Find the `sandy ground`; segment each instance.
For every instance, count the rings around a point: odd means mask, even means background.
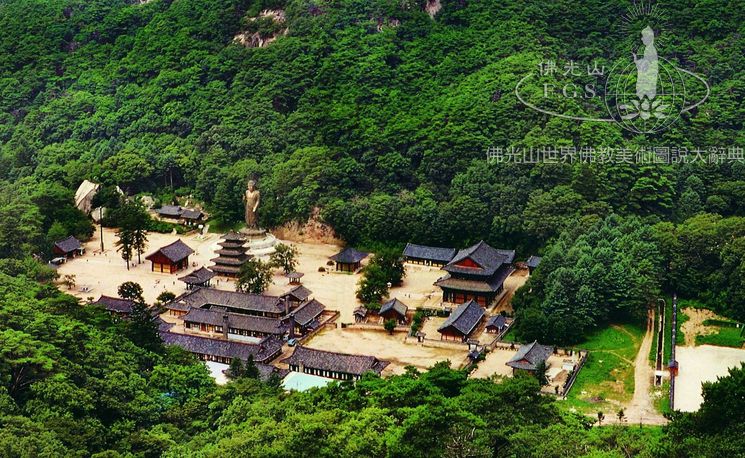
[[[504,311],[510,315],[513,313],[512,302],[511,302],[516,290],[523,286],[528,279],[528,269],[519,269],[514,272],[505,280],[504,285],[505,294],[501,297],[495,307],[489,310],[489,315],[494,315]]]
[[[702,323],[708,319],[715,319],[726,320],[726,318],[720,316],[708,309],[697,309],[688,307],[680,311],[687,316],[688,320],[682,324],[680,330],[683,335],[684,341],[677,342],[680,345],[695,345],[695,340],[697,335],[706,335],[716,333],[718,328],[713,326],[706,326]]]
[[[512,368],[511,368],[505,364],[515,355],[516,350],[500,349],[497,348],[489,352],[483,361],[479,362],[477,368],[471,373],[470,377],[475,378],[488,378],[494,375],[512,377]]]
[[[96,299],[101,295],[117,296],[118,285],[126,281],[138,282],[143,288],[145,300],[151,304],[161,292],[168,291],[179,294],[185,291],[185,285],[177,279],[194,269],[210,264],[209,259],[213,257],[219,238],[216,234],[208,234],[201,236],[194,234],[180,235],[152,233],[148,234],[149,243],[146,252],[142,257],[142,263],[138,265],[135,258],[128,271],[114,245],[116,239],[115,230],[104,228],[104,253],[100,249],[100,232],[97,230],[92,239],[85,244],[86,252],[84,256],[70,260],[58,268],[58,272],[61,276],[71,274],[76,276],[76,287],[68,292],[82,299],[92,298]],[[151,263],[145,260],[145,256],[161,247],[180,239],[196,252],[190,258],[191,267],[187,270],[175,274],[157,273],[151,271]],[[232,282],[221,281],[217,287],[224,289],[234,289]],[[63,290],[67,291],[66,287],[60,286]]]
[[[708,381],[715,381],[718,377],[727,375],[729,368],[737,366],[745,361],[745,349],[741,349],[706,345],[694,347],[676,347],[676,358],[679,364],[679,370],[675,385],[675,409],[689,412],[697,410],[703,401],[701,390],[701,383]]]
[[[439,361],[450,360],[454,368],[458,367],[467,355],[467,349],[460,350],[445,348],[426,347],[413,343],[409,344],[404,343],[405,333],[397,333],[390,335],[384,332],[365,330],[358,330],[337,328],[323,331],[304,344],[311,348],[355,354],[372,355],[392,363],[384,370],[383,375],[402,374],[406,365],[412,365],[421,370],[427,369]]]

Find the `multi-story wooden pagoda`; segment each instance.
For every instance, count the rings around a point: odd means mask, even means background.
[[[246,239],[240,234],[231,231],[223,236],[222,240],[219,244],[221,248],[215,252],[219,256],[210,260],[216,265],[209,267],[212,271],[221,276],[234,278],[238,276],[241,267],[251,256],[247,254],[247,248],[245,247]]]

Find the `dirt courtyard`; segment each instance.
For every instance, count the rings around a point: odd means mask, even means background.
[[[127,281],[137,282],[143,287],[144,297],[148,303],[153,303],[160,293],[167,291],[179,294],[185,291],[185,285],[177,279],[198,267],[212,265],[209,261],[213,256],[219,240],[218,234],[197,235],[196,233],[183,235],[148,233],[148,246],[142,257],[142,263],[138,265],[136,255],[128,271],[124,262],[114,244],[117,239],[114,229],[104,228],[104,253],[100,249],[100,232],[98,228],[91,240],[84,244],[86,252],[83,256],[72,259],[58,267],[58,273],[62,276],[70,274],[75,275],[76,287],[68,292],[66,287],[60,285],[61,289],[82,299],[92,298],[96,299],[101,295],[117,296],[118,286]],[[190,256],[190,269],[173,274],[151,272],[151,263],[144,258],[159,248],[180,239],[196,252]],[[233,283],[222,280],[217,287],[224,289],[233,289]]]
[[[104,228],[105,252],[100,252],[100,233],[97,229],[92,239],[85,244],[86,252],[84,256],[71,260],[57,268],[60,276],[75,274],[76,286],[68,292],[84,300],[91,298],[96,299],[101,295],[117,296],[117,286],[126,281],[135,281],[143,287],[145,300],[151,304],[163,291],[170,291],[177,295],[186,291],[185,286],[178,278],[195,269],[213,265],[209,260],[217,256],[213,253],[219,248],[220,234],[209,233],[204,235],[193,233],[183,235],[148,233],[148,247],[142,258],[142,263],[132,262],[128,271],[114,245],[117,239],[114,229]],[[284,242],[296,245],[299,251],[297,271],[304,273],[302,283],[313,292],[314,297],[330,309],[340,311],[340,322],[354,323],[353,310],[360,305],[355,296],[360,274],[338,273],[333,271],[334,267],[326,265],[329,257],[339,251],[340,247],[331,244]],[[391,289],[390,298],[397,297],[412,309],[424,305],[440,305],[441,297],[439,291],[433,284],[443,273],[440,269],[406,264],[407,274],[402,285]],[[179,238],[196,252],[190,258],[190,268],[174,274],[151,272],[151,263],[143,257],[160,248],[173,242]],[[264,294],[279,295],[292,288],[280,270],[275,270],[274,280]],[[216,278],[213,282],[213,287],[225,290],[234,290],[234,280]],[[326,272],[318,272],[322,266]]]
[[[717,377],[727,375],[729,368],[734,367],[745,361],[745,349],[705,345],[693,347],[676,347],[676,358],[679,364],[679,372],[675,384],[675,409],[688,412],[697,411],[703,401],[701,389],[701,383],[707,381],[715,381]]]
[[[471,373],[470,377],[475,378],[488,378],[494,375],[505,377],[512,377],[512,368],[506,365],[506,364],[516,353],[518,347],[517,345],[515,350],[496,348],[488,353],[483,361],[479,361],[477,368]]]
[[[385,332],[337,328],[323,331],[303,344],[309,347],[317,349],[363,355],[372,355],[392,363],[382,372],[384,376],[403,373],[405,366],[410,365],[422,370],[426,369],[440,361],[450,360],[453,367],[460,367],[467,355],[467,351],[465,347],[461,350],[453,348],[427,347],[414,343],[405,343],[404,339],[406,334],[402,332],[391,335]]]

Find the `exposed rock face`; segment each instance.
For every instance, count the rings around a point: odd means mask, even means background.
[[[425,6],[425,11],[432,17],[434,17],[440,10],[442,6],[441,5],[440,0],[428,0],[426,5]]]
[[[286,35],[288,31],[287,27],[279,28],[278,26],[278,31],[267,35],[260,32],[244,31],[240,32],[234,36],[234,42],[250,48],[265,47],[282,35]],[[272,10],[268,9],[262,11],[257,17],[247,18],[249,25],[260,20],[264,21],[268,20],[277,26],[285,23],[285,12],[282,10]]]
[[[279,239],[297,242],[308,242],[338,244],[342,242],[337,238],[333,229],[328,225],[320,221],[320,208],[315,208],[310,217],[305,223],[293,222],[289,222],[271,231]]]

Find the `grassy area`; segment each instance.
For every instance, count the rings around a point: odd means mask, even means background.
[[[669,379],[664,379],[662,386],[658,387],[653,387],[654,404],[657,411],[663,414],[671,413],[669,405],[669,396],[670,384]]]
[[[205,224],[209,226],[209,232],[223,234],[232,231],[237,231],[241,229],[245,224],[242,222],[232,222],[228,223],[221,220],[217,218],[213,218],[206,222]]]
[[[601,410],[609,411],[617,407],[617,403],[629,402],[632,397],[634,389],[634,361],[644,335],[644,331],[640,325],[632,324],[622,324],[609,326],[590,335],[587,341],[575,347],[589,350],[588,360],[579,375],[567,399],[566,406],[588,414]]]
[[[729,326],[716,326],[717,332],[712,334],[702,335],[697,335],[695,339],[695,345],[703,345],[705,344],[721,346],[740,348],[745,344],[745,338],[743,338],[743,329]]]
[[[516,342],[517,340],[516,334],[513,329],[509,329],[506,334],[502,337],[502,341],[505,342]]]

